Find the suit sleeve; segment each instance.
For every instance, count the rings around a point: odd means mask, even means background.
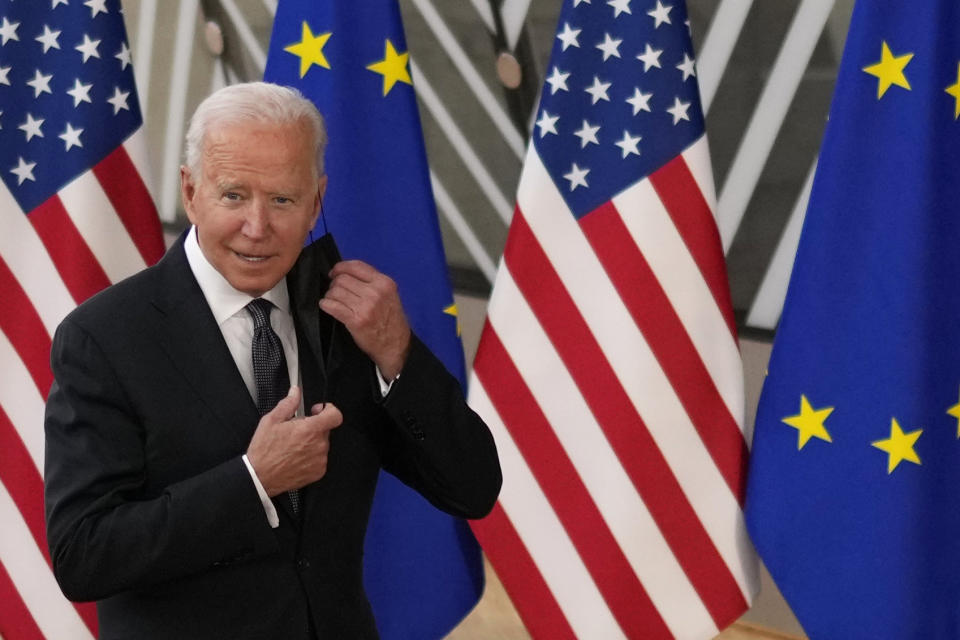
[[[413,336],[409,355],[402,372],[383,404],[393,424],[387,427],[384,467],[424,496],[435,506],[456,516],[467,518],[482,518],[491,511],[498,496],[502,480],[499,462],[493,438],[484,422],[466,403],[459,383],[417,337]]]
[[[255,489],[240,456],[232,457],[201,473],[169,485],[152,495],[146,490],[149,449],[146,432],[124,390],[122,382],[92,335],[67,319],[55,334],[51,357],[55,380],[46,408],[45,496],[48,538],[55,576],[66,596],[73,600],[94,600],[203,571],[215,566],[276,551],[277,542],[267,523]]]

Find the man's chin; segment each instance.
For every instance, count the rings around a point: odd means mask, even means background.
[[[274,287],[284,275],[281,274],[276,276],[260,275],[254,277],[248,276],[242,276],[228,277],[227,280],[234,288],[255,298],[259,297]]]

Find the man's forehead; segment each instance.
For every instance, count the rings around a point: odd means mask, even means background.
[[[308,167],[311,177],[315,178],[315,154],[310,142],[310,132],[296,123],[275,123],[251,121],[220,124],[209,129],[205,137],[202,152],[201,169],[203,173],[215,178],[218,184],[238,181],[240,176],[250,171],[265,173],[283,171],[289,181],[297,180],[300,167]]]

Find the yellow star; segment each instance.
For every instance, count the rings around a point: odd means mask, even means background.
[[[457,336],[460,337],[461,335],[461,326],[459,318],[458,311],[456,303],[454,303],[443,309],[443,313],[453,316],[456,320],[456,326]]]
[[[960,401],[958,403],[949,407],[946,413],[958,419],[958,427],[957,438],[960,439]]]
[[[884,40],[882,44],[881,61],[863,68],[866,73],[876,76],[879,80],[878,85],[878,101],[883,96],[892,83],[911,91],[909,83],[903,71],[914,55],[910,53],[894,57],[887,44]]]
[[[945,92],[954,97],[955,101],[955,121],[960,115],[960,63],[958,63],[958,67],[957,82],[945,89]]]
[[[388,38],[385,42],[385,59],[369,65],[366,68],[383,76],[383,96],[387,95],[396,82],[400,81],[412,85],[412,81],[407,67],[409,56],[408,52],[398,54],[390,40]]]
[[[323,53],[323,48],[333,32],[322,33],[314,36],[307,22],[303,20],[301,41],[287,46],[283,50],[300,57],[300,78],[304,77],[312,64],[316,64],[327,69],[331,68],[329,63]]]
[[[921,429],[904,434],[897,420],[892,418],[890,439],[876,441],[871,443],[873,447],[883,450],[889,454],[888,463],[888,474],[892,473],[901,461],[906,460],[920,465],[921,462],[913,447],[922,433]]]
[[[798,451],[802,449],[812,436],[832,443],[831,437],[823,424],[834,408],[830,407],[814,410],[805,395],[801,395],[801,409],[798,415],[783,418],[782,422],[798,430]]]

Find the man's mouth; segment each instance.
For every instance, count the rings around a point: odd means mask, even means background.
[[[239,252],[234,251],[235,255],[241,259],[247,262],[256,263],[261,262],[269,258],[269,256],[261,256],[249,254],[246,254]]]

